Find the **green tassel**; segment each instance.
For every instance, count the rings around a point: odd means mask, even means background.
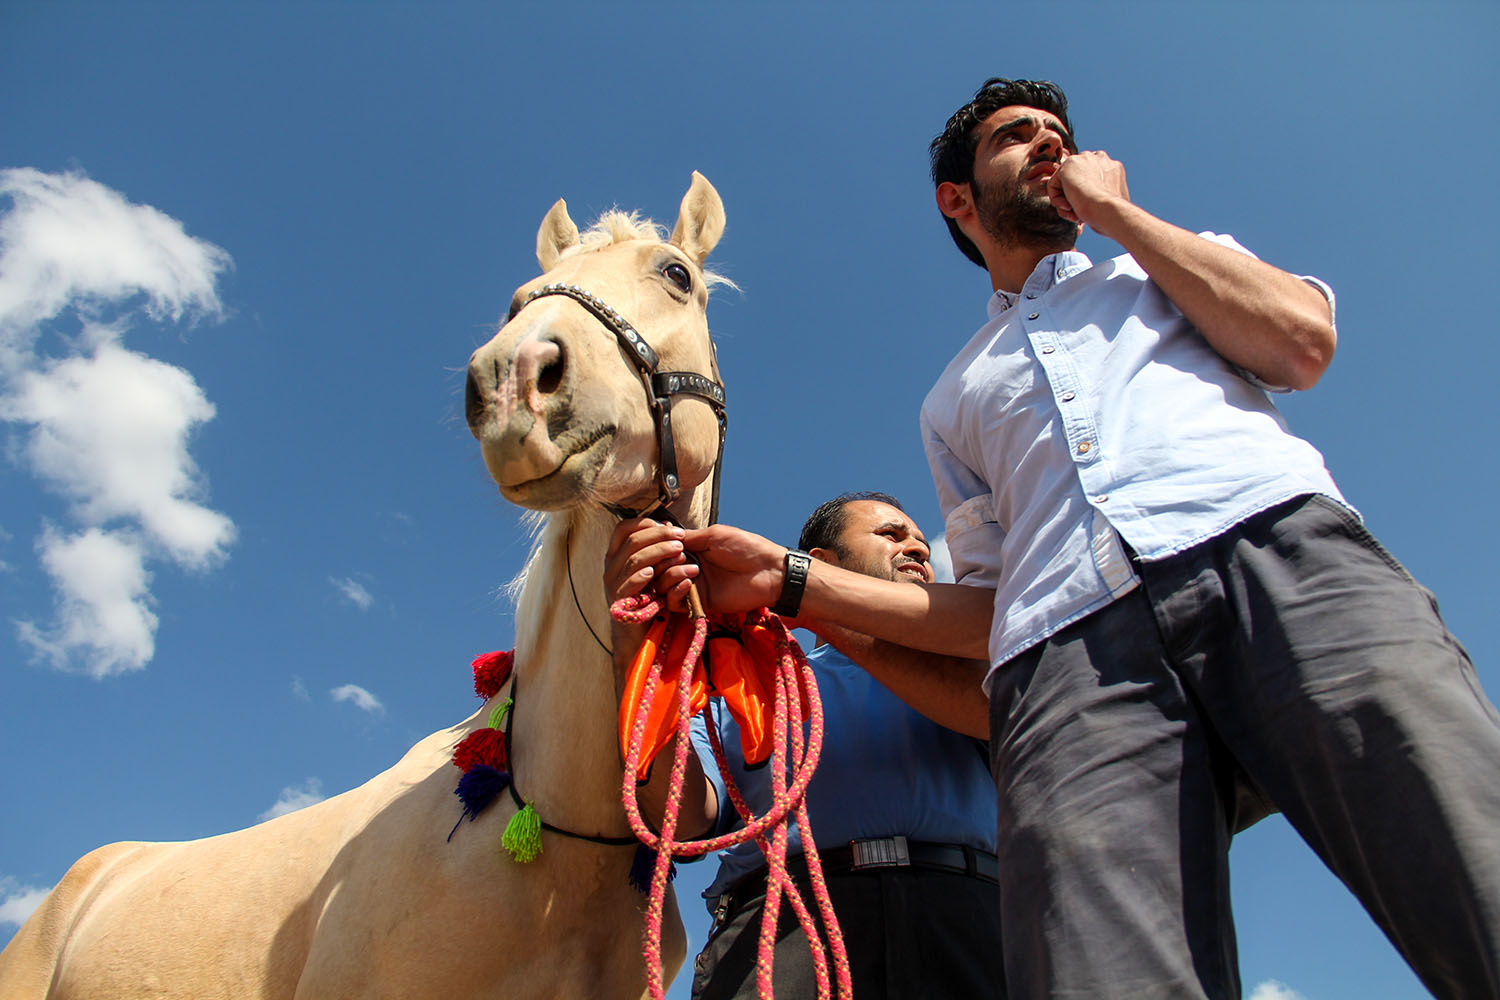
[[[503,701],[497,704],[490,715],[489,724],[490,728],[499,730],[504,728],[505,720],[513,705],[513,699],[508,697]]]
[[[510,819],[501,839],[501,845],[517,863],[530,863],[541,853],[542,847],[540,834],[541,830],[539,816],[530,804],[526,805]]]

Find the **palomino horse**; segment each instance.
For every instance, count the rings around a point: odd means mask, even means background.
[[[450,753],[463,736],[488,724],[492,703],[469,719],[420,741],[395,766],[354,790],[246,830],[182,844],[120,843],[98,849],[76,863],[0,956],[0,996],[8,1000],[110,998],[330,1000],[334,998],[639,997],[647,991],[641,943],[646,896],[628,883],[634,848],[542,832],[542,855],[523,866],[500,850],[501,831],[517,808],[508,795],[453,831],[461,809]],[[609,623],[601,576],[604,552],[615,519],[606,506],[648,506],[663,492],[683,524],[706,524],[712,504],[710,477],[721,447],[720,390],[705,315],[709,276],[702,265],[724,230],[723,207],[713,187],[696,172],[669,241],[650,223],[612,211],[581,237],[559,200],[537,234],[542,276],[516,292],[509,322],[471,358],[467,417],[503,496],[546,515],[526,568],[519,578],[510,759],[516,789],[549,825],[602,838],[630,837],[622,806],[613,663],[590,630],[608,639]],[[671,374],[710,392],[668,401],[673,483],[658,475],[658,431],[642,390],[644,376],[625,358],[626,336],[595,314],[591,302],[630,317]],[[668,903],[663,952],[669,978],[683,960],[686,943],[674,901]],[[461,664],[451,682],[465,684]]]

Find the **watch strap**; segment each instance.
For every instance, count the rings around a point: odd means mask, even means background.
[[[771,609],[775,614],[785,617],[795,617],[799,612],[807,581],[811,559],[807,552],[796,549],[788,549],[785,558],[783,583],[777,602]]]

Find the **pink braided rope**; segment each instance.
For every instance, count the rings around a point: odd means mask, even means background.
[[[725,835],[694,841],[676,841],[689,748],[691,678],[706,643],[708,621],[700,616],[692,620],[693,637],[681,663],[676,666],[678,681],[678,724],[661,833],[653,834],[640,815],[635,779],[645,740],[646,712],[664,672],[674,668],[664,662],[672,631],[681,626],[682,615],[671,619],[647,678],[628,744],[621,798],[635,836],[657,854],[647,910],[644,951],[651,1000],[664,1000],[660,947],[667,878],[674,856],[695,856],[754,839],[768,861],[767,893],[762,915],[757,968],[757,989],[761,1000],[771,999],[775,933],[783,895],[802,927],[813,962],[819,1000],[830,998],[828,961],[816,922],[786,868],[789,814],[796,814],[813,894],[824,927],[841,1000],[852,998],[851,974],[846,950],[817,853],[805,802],[805,793],[819,759],[824,733],[822,707],[812,669],[779,618],[762,609],[760,622],[775,629],[778,658],[775,680],[773,751],[777,761],[791,761],[792,781],[788,784],[786,766],[772,767],[773,804],[764,816],[755,817],[733,779],[716,726],[706,728],[729,797],[744,822],[743,828]],[[610,613],[619,621],[639,624],[655,618],[663,608],[654,598],[644,594],[615,602]],[[807,691],[809,734],[804,742],[799,690]]]

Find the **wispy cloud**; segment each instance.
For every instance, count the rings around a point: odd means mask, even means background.
[[[311,698],[308,690],[303,680],[300,676],[294,676],[292,681],[291,688],[293,695],[301,701],[310,702]]]
[[[342,598],[362,611],[367,611],[374,603],[374,597],[366,587],[352,578],[337,578],[329,577],[330,581],[338,591]]]
[[[230,518],[201,504],[202,480],[187,447],[193,430],[216,412],[189,373],[123,346],[133,312],[158,322],[221,316],[216,280],[231,261],[222,249],[187,235],[181,224],[150,206],[138,205],[81,174],[47,174],[31,169],[0,170],[0,197],[11,201],[0,217],[0,418],[24,428],[20,459],[45,489],[64,499],[73,527],[44,524],[35,549],[57,592],[55,623],[16,622],[22,641],[58,669],[77,669],[97,677],[143,668],[154,654],[156,618],[147,562],[160,559],[188,569],[204,569],[221,559],[236,535]],[[67,311],[77,316],[77,332],[57,331],[52,323]]]
[[[300,787],[287,787],[283,789],[275,804],[259,815],[258,819],[263,822],[296,811],[324,800],[326,796],[322,794],[321,780],[310,776]]]
[[[1279,981],[1273,979],[1263,981],[1256,986],[1249,996],[1248,1000],[1309,1000],[1303,994],[1291,988]]]
[[[27,920],[50,891],[50,888],[41,888],[22,885],[8,877],[0,877],[0,925],[7,924],[19,926]]]
[[[336,702],[351,702],[358,708],[371,714],[384,714],[384,706],[373,694],[358,685],[346,684],[331,690],[330,694]]]

